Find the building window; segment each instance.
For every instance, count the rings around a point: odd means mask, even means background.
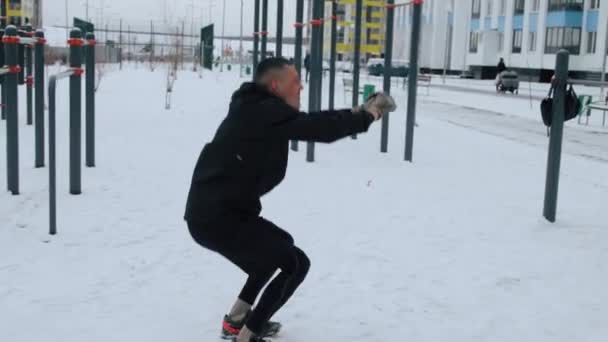
[[[537,40],[537,36],[536,32],[529,32],[529,41],[528,39],[529,47],[529,51],[533,52],[536,51]]]
[[[587,53],[590,54],[595,54],[596,50],[597,32],[588,32],[587,35]]]
[[[524,13],[525,7],[525,0],[515,0],[514,5],[514,15],[520,15]]]
[[[500,10],[499,15],[504,16],[506,13],[506,0],[499,0],[500,2]]]
[[[469,52],[472,53],[477,53],[478,49],[479,39],[479,32],[470,32],[470,39]]]
[[[600,7],[600,0],[590,0],[590,9],[599,9]]]
[[[551,11],[560,11],[567,10],[582,11],[583,9],[583,4],[584,0],[549,0],[548,5],[548,10]]]
[[[568,50],[572,54],[580,54],[580,47],[581,29],[574,27],[553,27],[546,30],[547,34],[545,48],[545,53],[556,53],[560,49],[564,49]]]
[[[503,32],[499,32],[498,35],[498,52],[502,52],[504,49],[504,34]]]
[[[472,5],[472,18],[477,19],[479,19],[481,10],[480,11],[481,5],[481,0],[473,0]]]
[[[487,2],[486,15],[487,17],[491,17],[492,16],[493,4],[493,0],[488,0]]]
[[[523,33],[521,29],[516,29],[518,30],[513,30],[513,38],[512,49],[512,53],[521,53],[522,47],[522,35]]]
[[[532,3],[532,12],[538,12],[540,7],[540,0],[533,0]]]

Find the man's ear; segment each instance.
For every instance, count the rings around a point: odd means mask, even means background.
[[[275,93],[278,88],[278,81],[276,79],[272,79],[270,85],[270,89]]]

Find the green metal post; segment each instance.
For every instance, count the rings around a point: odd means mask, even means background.
[[[3,76],[7,99],[6,106],[6,110],[7,116],[6,120],[7,134],[7,176],[8,190],[14,195],[19,195],[19,145],[18,102],[18,91],[19,63],[18,59],[19,39],[16,26],[11,25],[5,28],[4,45],[5,59],[7,67],[11,69],[9,73]]]
[[[387,2],[386,37],[385,50],[384,57],[385,61],[384,70],[384,78],[383,89],[384,93],[391,94],[392,59],[393,49],[394,17],[394,0],[388,0]],[[389,120],[389,113],[385,113],[382,118],[381,131],[381,152],[385,154],[388,150]]]
[[[408,101],[406,125],[406,133],[405,160],[411,162],[412,162],[413,153],[414,131],[416,112],[417,81],[418,77],[418,66],[419,48],[421,25],[422,0],[413,0],[413,17],[410,54],[410,63],[408,77]]]
[[[295,39],[295,52],[294,56],[295,66],[301,80],[302,62],[302,56],[303,34],[303,27],[304,5],[304,0],[297,0],[296,6]],[[294,151],[298,151],[298,140],[291,140],[291,149]]]
[[[82,120],[81,116],[82,110],[81,92],[82,52],[82,47],[83,43],[81,30],[75,27],[70,33],[70,67],[76,71],[70,77],[70,193],[74,195],[81,194],[81,162],[82,158],[81,153],[81,140]]]
[[[259,40],[260,34],[259,29],[260,25],[259,21],[260,11],[260,0],[255,0],[254,5],[254,33],[253,31],[254,36],[253,59],[253,72],[254,78],[256,72],[259,61]]]
[[[550,136],[545,193],[543,214],[546,219],[551,222],[555,222],[556,218],[556,214],[558,191],[560,170],[562,143],[565,112],[565,101],[568,74],[569,54],[567,50],[560,50],[557,54],[556,61],[555,78],[554,82],[553,113]]]
[[[25,59],[26,91],[27,124],[28,125],[33,125],[33,64],[33,50],[31,44],[21,45],[24,46]],[[32,27],[31,25],[27,25],[24,27],[27,37],[33,37]]]
[[[262,0],[262,16],[261,39],[261,55],[260,60],[262,60],[266,59],[267,48],[268,30],[268,0]]]
[[[277,0],[277,14],[276,47],[276,56],[278,57],[282,57],[283,33],[283,25],[284,5],[284,1],[282,0]]]
[[[85,59],[85,90],[86,102],[85,106],[86,114],[86,127],[85,132],[86,148],[86,167],[95,167],[95,49],[96,43],[94,34],[90,32],[86,34]]]
[[[331,11],[331,26],[330,49],[330,61],[329,70],[330,74],[329,87],[329,109],[333,110],[335,106],[335,84],[336,58],[337,36],[337,5],[338,5],[336,1],[332,1]]]
[[[35,34],[37,41],[35,44],[35,53],[34,80],[35,84],[34,88],[35,92],[35,154],[35,168],[44,167],[45,154],[44,141],[45,126],[44,113],[44,97],[45,93],[44,86],[44,48],[45,44],[44,33],[42,30],[37,30]]]
[[[356,0],[356,5],[355,12],[356,10],[355,23],[355,42],[354,46],[353,69],[353,87],[352,106],[353,108],[358,107],[359,103],[359,89],[360,67],[361,41],[362,17],[362,10],[363,0]],[[357,135],[353,133],[352,138],[356,140]]]

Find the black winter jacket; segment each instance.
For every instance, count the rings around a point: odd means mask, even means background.
[[[325,111],[307,114],[294,109],[281,99],[253,83],[244,83],[233,95],[227,116],[220,125],[212,141],[204,146],[195,167],[186,206],[184,218],[188,221],[202,221],[211,220],[226,215],[259,215],[261,209],[260,198],[280,183],[284,178],[288,161],[289,140],[312,141],[330,143],[353,134],[367,131],[374,118],[370,113],[364,111],[355,113],[348,110]]]

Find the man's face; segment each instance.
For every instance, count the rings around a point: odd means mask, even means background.
[[[284,100],[284,101],[297,110],[300,108],[300,93],[303,88],[298,74],[294,66],[285,66],[280,72],[277,73],[277,77],[272,80],[270,86],[272,92]]]

